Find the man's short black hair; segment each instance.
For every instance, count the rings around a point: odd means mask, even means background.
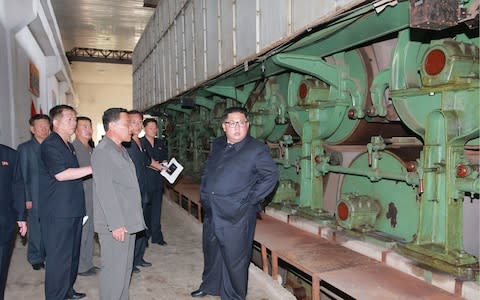
[[[62,115],[64,111],[68,110],[73,111],[76,115],[76,112],[74,108],[68,105],[62,104],[60,105],[54,106],[54,107],[50,109],[49,113],[51,120],[53,120],[59,116],[61,116]]]
[[[132,110],[128,111],[129,116],[130,115],[134,115],[136,114],[140,116],[142,120],[143,118],[143,113],[137,110]]]
[[[77,124],[79,120],[80,121],[90,121],[88,122],[92,123],[92,121],[89,117],[83,116],[78,116],[77,119]]]
[[[104,113],[102,117],[103,127],[104,125],[104,130],[107,132],[109,129],[109,123],[112,122],[118,121],[120,118],[120,113],[125,112],[123,113],[128,113],[128,111],[126,109],[122,108],[108,108]]]
[[[36,114],[29,119],[29,124],[30,126],[34,126],[35,121],[40,120],[47,120],[50,124],[50,117],[48,115],[42,114]]]
[[[225,109],[225,110],[222,116],[222,122],[226,120],[228,116],[228,114],[233,113],[237,113],[235,112],[241,113],[244,115],[247,120],[248,120],[248,114],[245,108],[243,107],[232,107]]]
[[[158,123],[156,119],[154,118],[148,118],[143,121],[143,126],[145,127],[149,124],[147,123],[154,122],[158,127]]]

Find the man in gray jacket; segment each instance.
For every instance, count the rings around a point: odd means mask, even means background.
[[[83,276],[90,276],[95,274],[99,268],[93,265],[94,243],[93,206],[93,181],[92,176],[87,176],[82,179],[85,198],[86,215],[88,218],[83,225],[81,241],[79,262],[78,275]],[[90,143],[92,139],[92,123],[90,118],[83,116],[77,116],[77,126],[75,130],[75,140],[71,143],[74,147],[79,164],[82,167],[91,165],[91,156],[93,149]]]
[[[133,263],[133,257],[135,242],[135,233],[142,231],[146,228],[141,207],[141,196],[136,174],[135,167],[126,150],[121,143],[131,141],[131,134],[129,128],[129,118],[126,110],[122,108],[110,108],[103,113],[103,123],[106,135],[93,152],[92,157],[93,180],[94,186],[94,227],[99,236],[101,249],[102,270],[100,274],[100,299],[109,300],[129,300],[129,286]]]

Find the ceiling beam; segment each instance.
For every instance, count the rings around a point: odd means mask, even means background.
[[[95,62],[102,63],[125,64],[132,64],[132,51],[122,50],[110,50],[106,49],[86,48],[80,48],[76,47],[65,53],[67,58],[68,58],[69,62],[76,61]]]

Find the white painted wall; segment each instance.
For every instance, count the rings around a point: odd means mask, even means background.
[[[103,112],[107,109],[113,107],[121,107],[128,110],[132,109],[132,70],[131,65],[107,64],[103,63],[73,62],[71,66],[73,82],[79,100],[79,104],[77,108],[78,115],[86,116],[92,119],[92,126],[94,130],[93,138],[96,144],[97,144],[104,132],[96,128],[103,128],[102,119]]]
[[[16,110],[14,122],[17,129],[17,144],[30,139],[31,137],[29,130],[28,122],[31,112],[31,102],[34,102],[38,111],[42,101],[44,103],[43,108],[45,113],[47,99],[46,98],[45,58],[40,48],[37,43],[33,43],[34,38],[28,28],[25,27],[15,35],[15,52],[13,61],[16,71],[14,82],[14,95]],[[40,79],[39,89],[40,95],[38,97],[29,90],[29,62],[33,63],[39,71]]]
[[[13,103],[12,98],[10,95],[11,92],[9,78],[9,55],[10,41],[8,33],[6,29],[0,21],[0,24],[0,97],[0,143],[11,146],[13,144],[12,135],[12,107]]]
[[[0,143],[15,147],[21,142],[30,139],[28,121],[30,114],[32,100],[39,112],[41,107],[44,113],[48,113],[49,109],[57,104],[64,103],[77,105],[76,96],[71,83],[68,64],[63,64],[66,60],[62,44],[57,44],[55,37],[59,35],[59,30],[55,22],[51,20],[53,13],[48,1],[32,0],[0,0],[0,136]],[[29,81],[30,77],[29,66],[30,61],[35,65],[39,73],[39,95],[34,95],[29,88]],[[61,82],[56,78],[63,78]]]

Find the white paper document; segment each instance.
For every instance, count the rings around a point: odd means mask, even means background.
[[[183,168],[183,166],[174,158],[173,158],[168,162],[167,166],[167,170],[161,171],[161,175],[165,177],[169,182],[171,184],[173,184],[178,177],[181,172],[182,172]]]

